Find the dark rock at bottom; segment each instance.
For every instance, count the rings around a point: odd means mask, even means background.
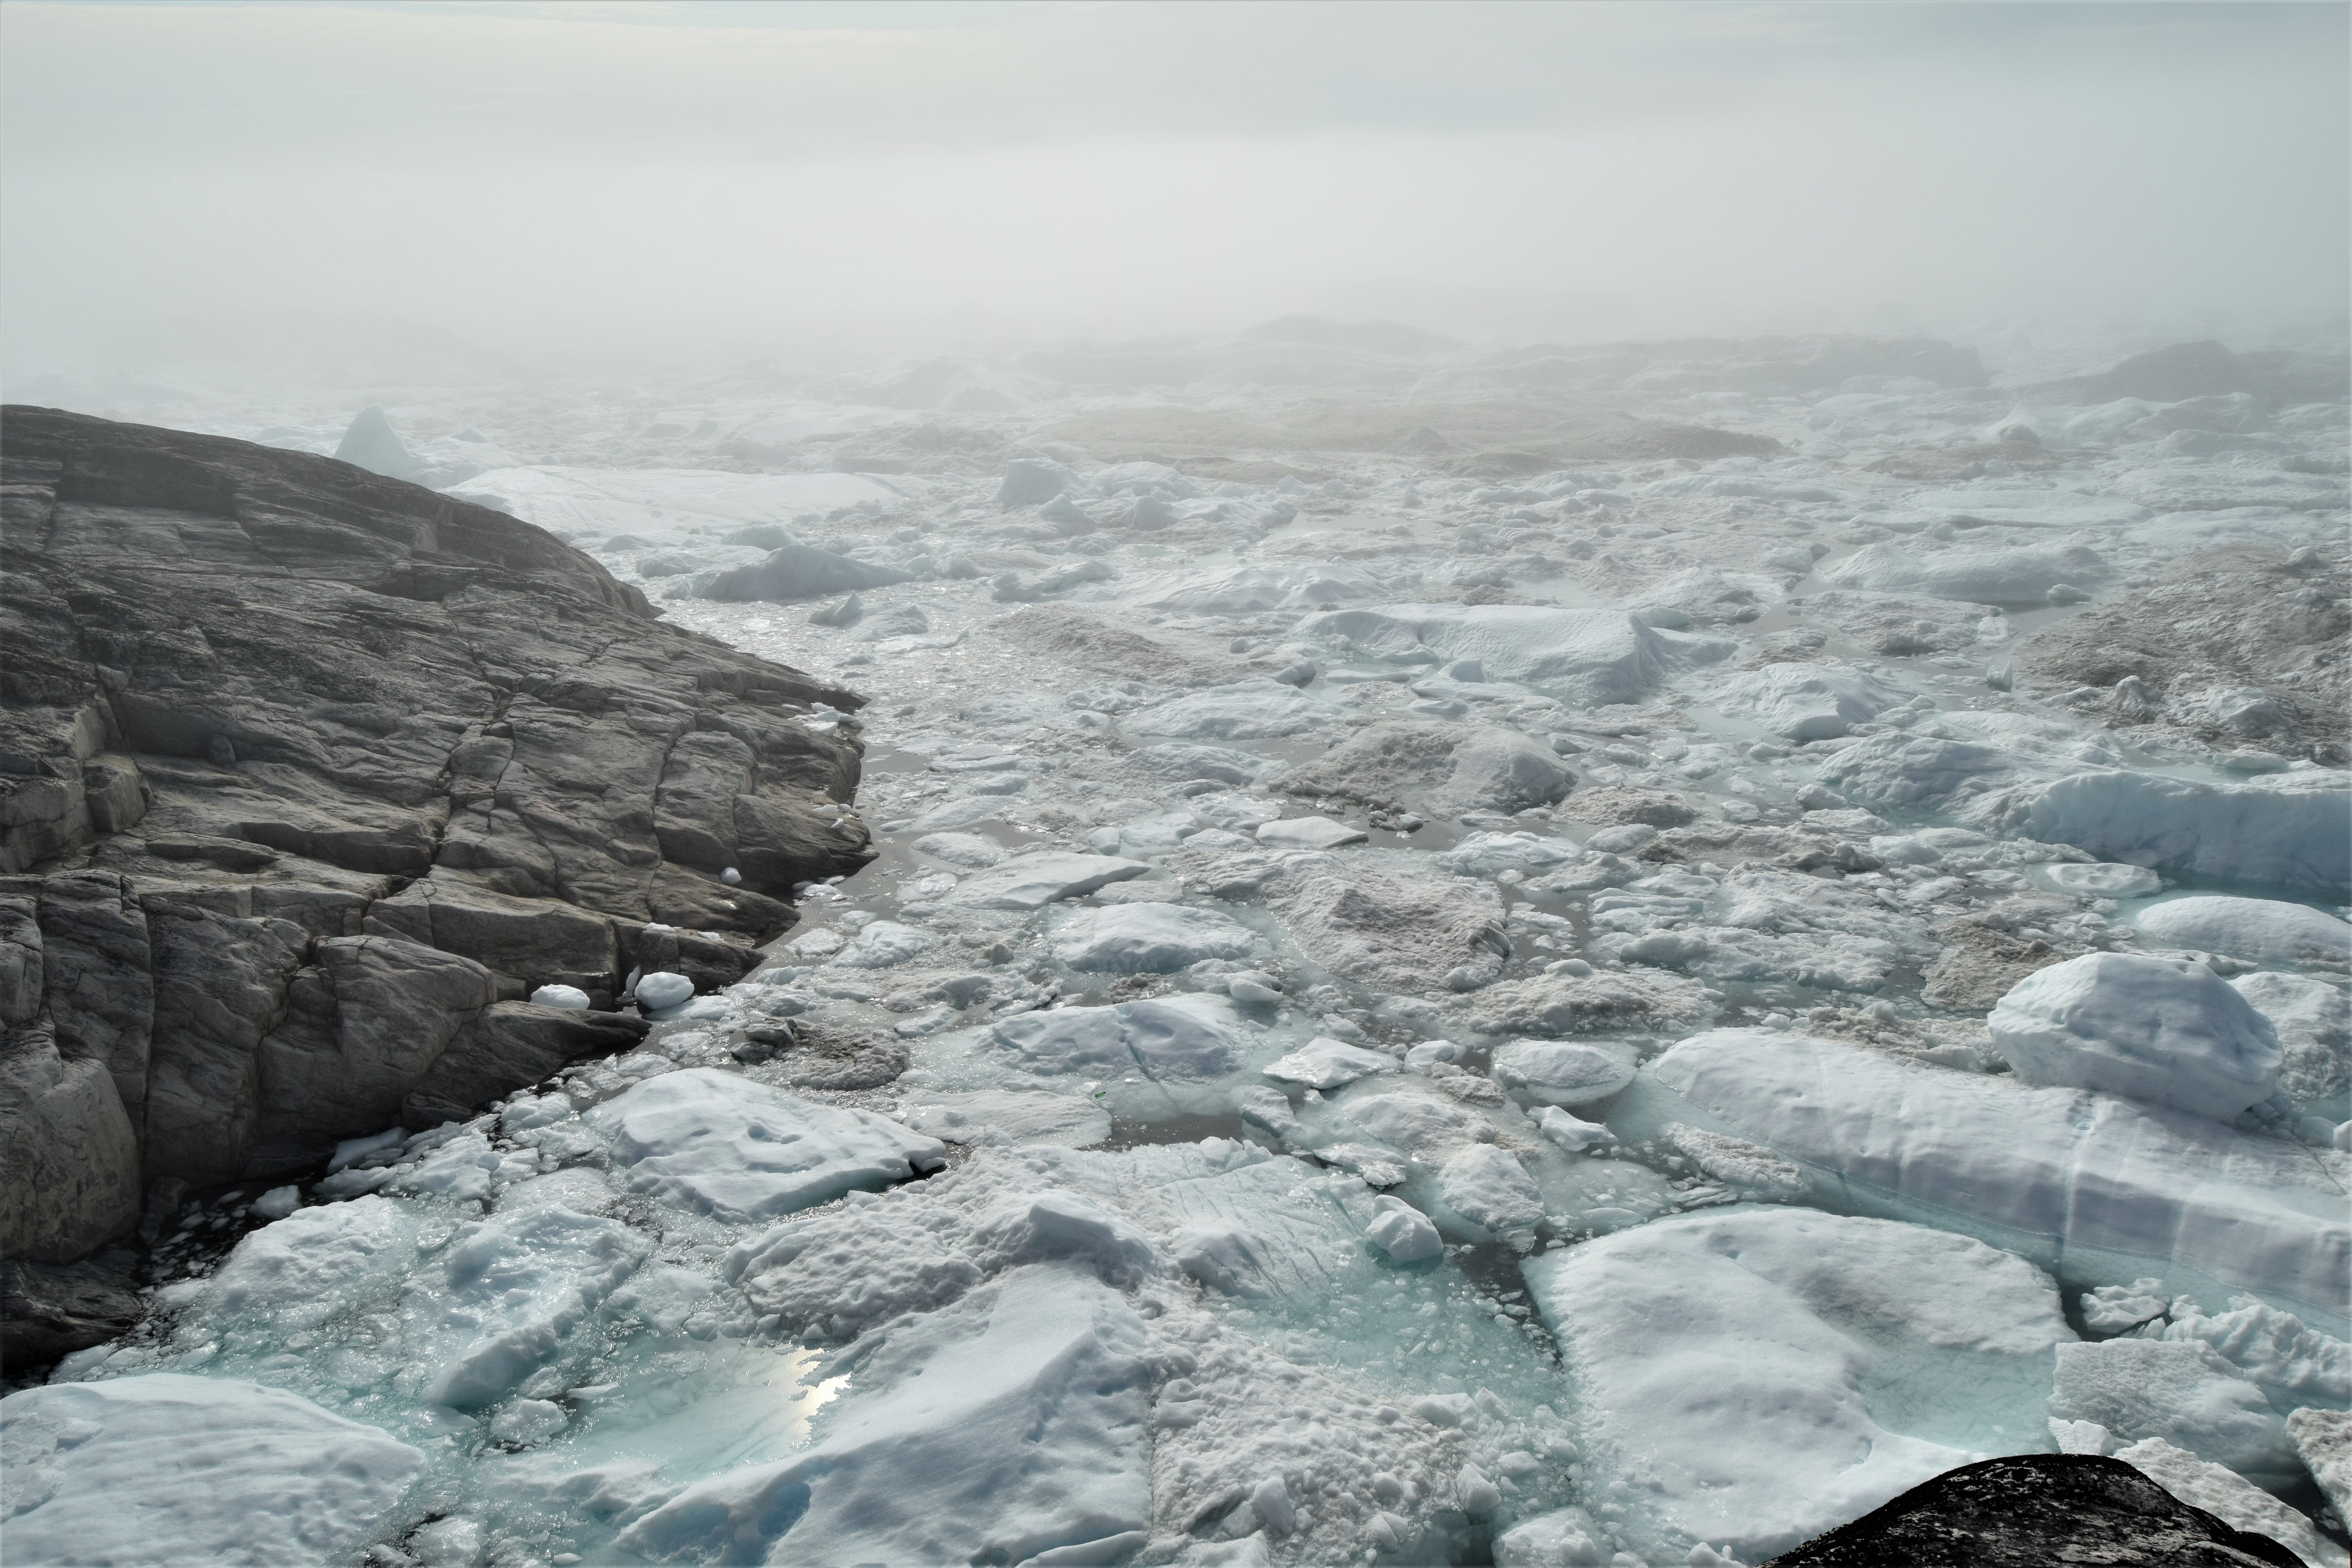
[[[2251,1568],[2254,1563],[2302,1568],[2295,1555],[2273,1540],[2236,1530],[2214,1516],[2173,1497],[2138,1470],[2118,1459],[2089,1455],[2028,1455],[1990,1459],[1940,1475],[1859,1519],[1771,1560],[1764,1568],[2039,1568],[2063,1563],[2100,1564],[2111,1568]]]

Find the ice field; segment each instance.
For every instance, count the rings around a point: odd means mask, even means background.
[[[354,1141],[313,1181],[207,1194],[161,1255],[147,1323],[0,1400],[12,1562],[481,1564],[1755,1564],[1976,1458],[2055,1450],[2119,1454],[2191,1502],[2337,1566],[2352,1487],[2352,784],[2347,743],[2347,414],[2340,359],[2198,346],[1972,349],[1828,339],[1484,353],[1328,334],[1208,343],[1142,368],[1079,353],[942,361],[807,386],[752,370],[683,385],[394,389],[373,456],[576,542],[676,623],[852,688],[866,705],[804,720],[863,736],[867,869],[803,892],[800,921],[741,984],[696,997],[640,979],[652,1037],[458,1122]],[[355,404],[160,395],[109,414],[332,453]]]

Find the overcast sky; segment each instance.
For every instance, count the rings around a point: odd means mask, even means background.
[[[12,370],[132,360],[234,333],[309,332],[321,321],[413,323],[500,352],[695,360],[810,342],[940,348],[1229,329],[1287,311],[1395,319],[1496,340],[1783,330],[1953,330],[1990,319],[2256,327],[2340,320],[2347,289],[2347,9],[2344,5],[1009,4],[106,4],[0,3],[0,345]]]

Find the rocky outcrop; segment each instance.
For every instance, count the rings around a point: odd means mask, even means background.
[[[859,778],[853,695],[656,620],[643,596],[557,539],[514,518],[324,458],[35,408],[9,407],[0,422],[0,1163],[8,1170],[0,1251],[22,1265],[65,1264],[131,1229],[149,1183],[220,1183],[299,1170],[337,1138],[458,1114],[582,1056],[631,1045],[646,1026],[615,1005],[634,971],[678,970],[705,988],[735,981],[792,921],[795,885],[856,868],[873,853],[847,803]],[[604,1010],[553,1011],[525,1000],[549,982],[580,986]]]
[[[1775,1558],[1764,1568],[1882,1568],[1896,1563],[1920,1568],[2032,1568],[2063,1562],[2144,1564],[2150,1568],[2251,1568],[2254,1563],[2300,1568],[2295,1555],[2273,1540],[2235,1529],[2210,1513],[2179,1500],[2126,1462],[2094,1455],[2031,1454],[1985,1461],[1954,1469],[1908,1491],[1878,1510]]]

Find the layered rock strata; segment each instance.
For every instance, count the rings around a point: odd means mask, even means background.
[[[553,536],[507,515],[320,457],[26,406],[0,417],[0,1250],[18,1263],[65,1264],[129,1232],[153,1183],[216,1184],[299,1170],[339,1139],[442,1119],[646,1032],[635,1012],[611,1010],[635,971],[677,970],[705,988],[735,981],[792,921],[795,886],[860,867],[873,853],[848,804],[860,774],[853,695],[656,620],[642,595]],[[525,1000],[551,982],[587,990],[598,1009],[561,1012]]]

